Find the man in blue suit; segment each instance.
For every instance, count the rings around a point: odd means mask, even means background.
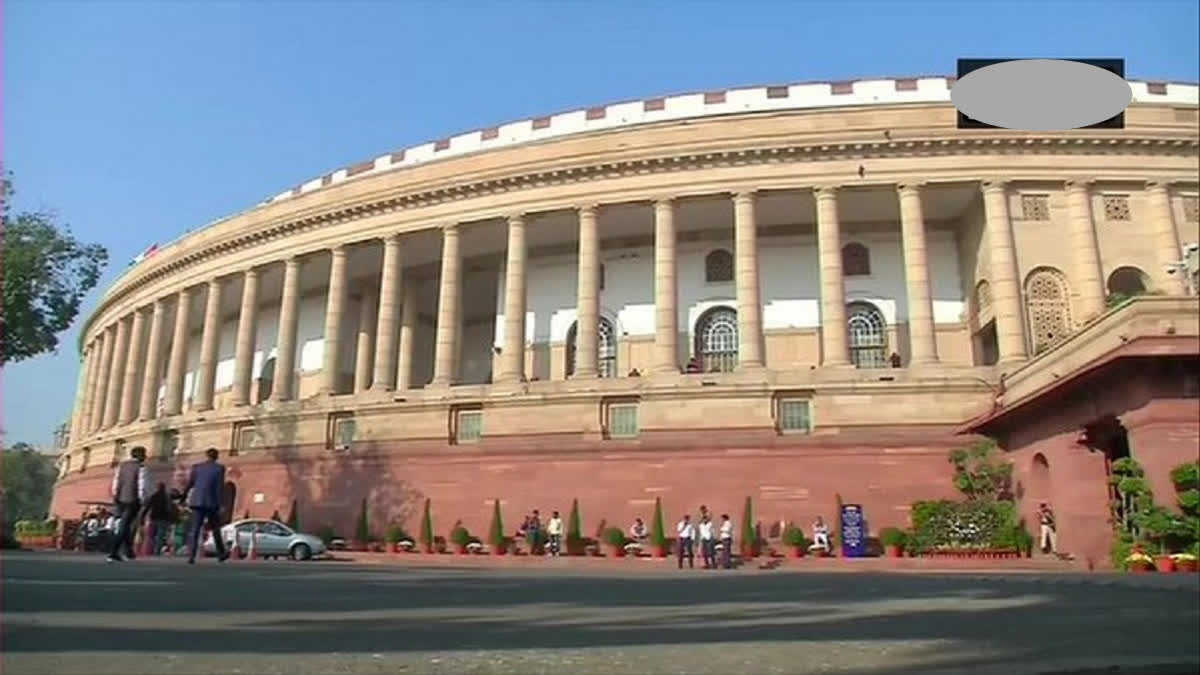
[[[193,564],[201,545],[200,533],[206,526],[212,530],[215,547],[220,561],[225,561],[228,557],[220,531],[221,498],[225,481],[225,467],[217,461],[219,454],[217,449],[209,448],[206,452],[206,461],[192,465],[188,483],[184,491],[192,514],[191,530],[189,534],[189,564]]]

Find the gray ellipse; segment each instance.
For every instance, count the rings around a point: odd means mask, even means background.
[[[1083,128],[1111,118],[1123,111],[1132,101],[1132,89],[1122,77],[1098,67],[1075,61],[1048,59],[1030,59],[1004,62],[977,69],[957,80],[951,91],[952,102],[959,111],[975,120],[1007,129],[1031,131],[1051,131]]]

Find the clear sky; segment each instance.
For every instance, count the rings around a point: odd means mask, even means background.
[[[865,1],[720,2],[520,1],[422,3],[414,1],[239,2],[2,0],[3,7],[3,159],[17,190],[15,209],[53,209],[83,241],[103,243],[112,255],[102,289],[148,244],[167,241],[318,175],[395,149],[501,122],[625,99],[742,85],[953,73],[957,57],[1125,57],[1128,77],[1198,81],[1197,0]],[[3,427],[6,442],[50,443],[55,426],[70,415],[78,371],[77,330],[101,293],[95,290],[74,328],[63,336],[59,353],[12,365],[3,372]]]

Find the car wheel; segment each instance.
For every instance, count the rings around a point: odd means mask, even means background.
[[[291,556],[293,560],[300,561],[311,559],[311,550],[308,545],[302,543],[298,543],[291,548]]]

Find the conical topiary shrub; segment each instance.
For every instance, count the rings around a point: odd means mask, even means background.
[[[754,530],[754,523],[752,509],[752,498],[747,496],[745,501],[741,526],[740,539],[740,547],[742,556],[746,558],[751,558],[755,556],[757,547],[755,543],[756,534]]]
[[[506,552],[506,545],[503,526],[501,509],[499,499],[495,499],[492,519],[489,531],[489,537],[488,542],[494,554],[503,556]]]
[[[431,514],[431,502],[428,497],[425,501],[422,518],[420,532],[421,545],[426,553],[433,553],[434,549],[434,541],[433,526]]]
[[[566,536],[566,547],[568,555],[583,555],[585,546],[582,536],[581,517],[579,509],[578,498],[572,500],[573,501],[568,520]]]
[[[299,532],[300,526],[300,520],[298,508],[298,501],[294,499],[291,504],[291,508],[287,520],[287,525],[292,529]]]
[[[657,556],[661,558],[666,557],[668,545],[665,531],[661,501],[661,498],[656,497],[651,530],[651,543],[655,547]]]
[[[363,497],[355,529],[355,544],[360,547],[365,547],[370,537],[369,525],[367,513],[367,499]]]

